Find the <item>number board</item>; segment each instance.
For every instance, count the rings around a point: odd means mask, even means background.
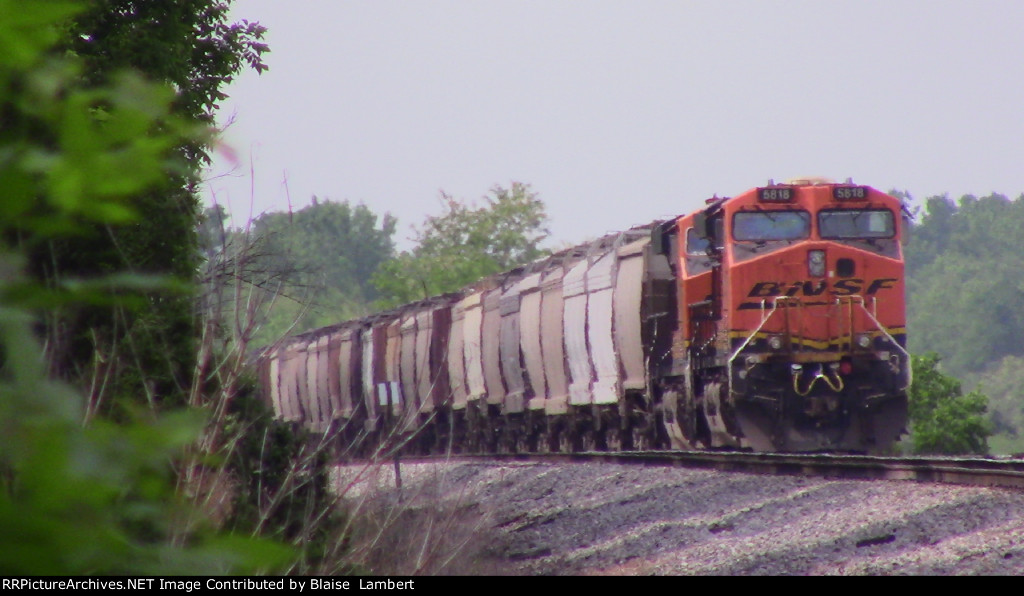
[[[862,186],[833,186],[833,198],[840,201],[851,200],[867,200],[869,192],[868,187]]]
[[[758,188],[758,200],[764,202],[791,202],[794,198],[794,190],[789,187],[768,187],[764,188]]]

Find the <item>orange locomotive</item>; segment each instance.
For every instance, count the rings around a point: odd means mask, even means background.
[[[730,447],[769,451],[873,451],[887,448],[905,429],[910,372],[905,340],[904,279],[901,251],[902,205],[897,199],[866,186],[814,180],[799,180],[752,189],[732,198],[713,198],[697,213],[604,236],[452,293],[292,337],[264,351],[257,359],[265,397],[280,418],[340,437],[339,446],[366,452],[398,446],[408,451],[554,451]]]
[[[710,199],[705,210],[679,218],[663,229],[662,247],[676,256],[674,266],[678,281],[677,325],[668,369],[661,377],[667,429],[675,445],[739,446],[772,451],[867,450],[889,446],[905,429],[910,368],[905,338],[904,271],[900,239],[903,209],[900,200],[869,187],[810,178],[753,189],[729,199]]]

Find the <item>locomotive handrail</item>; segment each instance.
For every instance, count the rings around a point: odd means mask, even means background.
[[[883,334],[887,337],[891,344],[907,358],[907,382],[904,390],[912,384],[912,368],[910,364],[911,359],[908,351],[900,345],[887,329],[867,307],[865,298],[860,295],[836,297],[835,304],[840,307],[845,300],[851,307],[855,304],[861,307],[863,311]],[[799,302],[798,298],[782,296],[776,296],[772,302],[772,307],[765,315],[767,298],[761,300],[762,319],[758,325],[735,351],[730,356],[727,362],[727,378],[732,379],[734,361],[751,342],[777,310],[780,299]],[[877,301],[873,299],[873,309],[877,311]],[[850,321],[852,338],[852,315]]]
[[[907,381],[906,386],[902,389],[907,389],[912,383],[912,379],[913,375],[911,363],[911,357],[908,351],[900,345],[887,329],[866,306],[866,302],[863,296],[857,295],[848,296],[851,304],[857,303],[876,326],[888,339],[890,343],[906,356],[907,360]],[[877,300],[873,297],[873,307],[877,312]],[[840,299],[837,297],[837,305]],[[859,298],[859,302],[855,300]]]
[[[738,356],[747,346],[760,331],[767,322],[776,311],[778,306],[778,301],[780,297],[774,297],[771,310],[765,314],[765,308],[767,299],[762,299],[761,304],[762,320],[754,330],[734,352],[730,356],[727,362],[727,378],[730,379],[730,389],[732,385],[731,381],[733,372],[733,362]]]

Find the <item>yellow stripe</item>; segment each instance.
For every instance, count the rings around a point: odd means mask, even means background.
[[[799,345],[819,349],[827,349],[828,347],[835,346],[850,342],[850,336],[839,337],[828,340],[818,340],[806,338],[791,337],[791,342]],[[730,339],[745,339],[749,336],[749,332],[739,331],[731,331],[729,334]],[[907,333],[905,327],[887,328],[888,333],[894,336]],[[755,334],[755,339],[763,339],[772,336],[781,334],[761,331]],[[868,333],[873,337],[877,337],[883,335],[881,331],[872,331]]]

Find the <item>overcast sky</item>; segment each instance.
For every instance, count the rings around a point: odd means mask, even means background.
[[[206,190],[241,223],[252,213],[303,208],[313,197],[357,203],[398,216],[400,244],[427,213],[439,213],[439,191],[476,202],[495,185],[528,182],[548,207],[554,245],[573,243],[651,220],[690,212],[714,194],[730,196],[773,180],[816,174],[889,189],[905,189],[915,196],[1004,193],[1012,198],[1024,193],[1024,3],[1019,0],[537,0],[235,0],[233,15],[268,27],[268,73],[246,73],[227,89],[219,120],[230,121]]]

